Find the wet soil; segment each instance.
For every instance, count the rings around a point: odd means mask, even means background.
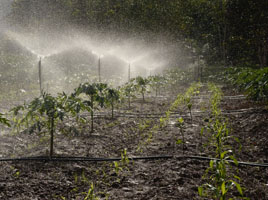
[[[210,164],[207,160],[185,159],[162,159],[154,160],[140,160],[125,162],[99,162],[25,161],[0,162],[0,198],[9,200],[52,199],[86,199],[92,184],[94,185],[94,194],[100,199],[135,199],[140,200],[155,199],[206,199],[198,196],[198,187],[207,182],[202,178]],[[128,157],[167,155],[181,156],[188,155],[215,157],[214,147],[204,146],[209,140],[205,133],[201,142],[200,132],[201,128],[206,125],[206,120],[210,117],[209,106],[210,93],[203,90],[200,95],[194,98],[192,111],[193,119],[191,120],[189,112],[185,106],[180,106],[177,112],[172,114],[166,127],[158,128],[152,133],[152,128],[159,123],[159,119],[167,110],[176,97],[171,95],[166,95],[159,97],[146,97],[144,104],[141,99],[133,100],[129,110],[127,104],[119,106],[115,112],[115,119],[111,118],[109,110],[101,110],[94,120],[94,133],[90,131],[90,123],[80,124],[70,117],[63,122],[58,123],[55,139],[54,156],[73,156],[99,158],[120,158],[122,152],[125,148]],[[222,100],[221,105],[222,115],[228,119],[228,123],[231,130],[230,135],[238,138],[240,143],[232,141],[230,143],[235,153],[237,160],[247,162],[268,163],[268,112],[264,105],[249,100],[239,94],[224,90],[225,96]],[[26,130],[19,133],[11,131],[0,136],[0,156],[7,158],[39,156],[47,156],[49,148],[49,137],[44,128],[40,133],[28,134]],[[243,188],[245,196],[251,199],[268,199],[268,168],[247,166],[233,166],[228,170],[241,178],[240,184]],[[181,133],[176,120],[179,116],[183,116],[185,121],[185,149],[183,150],[181,144],[175,144],[175,140],[182,138]],[[237,195],[235,189],[230,195]],[[90,120],[86,113],[84,115]]]

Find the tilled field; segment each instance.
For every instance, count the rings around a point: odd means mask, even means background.
[[[208,143],[208,138],[204,135],[201,142],[200,132],[202,127],[206,125],[206,119],[210,117],[209,106],[210,93],[205,91],[194,97],[192,110],[193,120],[185,106],[180,106],[177,112],[171,113],[167,126],[155,129],[151,135],[152,128],[159,123],[159,118],[164,115],[176,97],[147,98],[144,104],[138,99],[131,103],[131,110],[121,107],[116,110],[114,119],[107,115],[108,111],[98,113],[95,119],[95,131],[90,134],[90,124],[77,124],[71,117],[58,125],[54,149],[55,157],[61,157],[114,158],[119,158],[117,162],[113,160],[99,161],[76,161],[58,160],[49,161],[44,159],[39,161],[4,161],[0,163],[0,199],[41,199],[89,199],[89,190],[94,184],[94,194],[101,199],[202,199],[198,194],[198,187],[207,181],[202,178],[210,164],[208,160],[188,158],[191,156],[214,157],[214,151],[213,147],[202,145]],[[268,112],[263,105],[248,100],[243,96],[227,92],[220,104],[223,116],[227,118],[231,131],[230,135],[239,138],[240,143],[230,142],[238,161],[262,163],[268,163],[267,155],[268,147]],[[49,136],[45,134],[46,130],[42,130],[40,134],[29,134],[25,131],[21,133],[5,134],[1,136],[1,146],[0,151],[1,157],[11,158],[24,157],[39,157],[48,155]],[[253,199],[268,199],[268,167],[255,167],[247,165],[241,165],[230,168],[230,173],[235,172],[241,179],[240,183],[244,190],[244,196]],[[182,115],[185,122],[185,148],[183,152],[181,144],[176,144],[175,139],[181,139],[181,134],[176,120]],[[141,157],[148,157],[158,155],[157,159],[142,159],[128,162],[126,158]],[[230,195],[238,195],[235,189]],[[121,153],[126,149],[126,155]]]

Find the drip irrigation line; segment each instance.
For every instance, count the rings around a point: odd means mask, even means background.
[[[0,158],[0,162],[4,162],[25,161],[38,161],[57,162],[108,162],[119,161],[123,158],[102,158],[82,157],[52,157],[52,158],[45,156],[41,156],[39,157],[32,157],[12,158]],[[186,159],[199,160],[211,161],[212,160],[216,161],[220,161],[220,159],[207,157],[203,156],[186,156],[188,155],[182,156],[162,155],[158,155],[160,156],[153,156],[135,157],[131,157],[127,159],[135,161],[136,160],[165,160],[169,159],[182,160]],[[247,162],[237,161],[238,166],[242,166],[261,167],[268,167],[268,163],[259,163]],[[234,164],[236,163],[232,160],[227,160],[225,161]]]
[[[42,157],[42,156],[40,157],[31,157],[13,158],[0,158],[0,162],[20,161],[45,161],[64,162],[108,162],[119,161],[123,158],[101,158],[83,157],[53,157],[51,158],[46,156]],[[170,159],[174,157],[172,156],[168,156],[162,155],[164,156],[153,156],[143,157],[139,157],[127,158],[130,160],[149,160],[166,159]]]
[[[234,96],[222,96],[223,99],[230,100],[239,100],[246,99],[247,97],[243,95],[238,95]],[[197,95],[199,96],[194,96],[191,98],[196,99],[210,99],[210,96],[208,95]]]
[[[114,117],[127,118],[155,118],[166,117],[166,114],[164,113],[116,113],[115,112]],[[247,109],[231,110],[227,110],[221,111],[222,116],[223,115],[228,115],[243,114],[247,113],[247,114],[267,112],[267,110],[266,109],[256,108],[251,108]],[[182,114],[178,112],[171,112],[169,118],[172,118],[184,117],[186,118],[191,116],[188,114]],[[196,116],[197,117],[202,117],[203,115],[209,113],[206,111],[192,111],[192,115]],[[94,115],[94,117],[99,118],[103,118],[111,116],[109,112],[106,113],[102,112],[104,113],[99,113]],[[80,116],[88,116],[91,114],[85,113]]]

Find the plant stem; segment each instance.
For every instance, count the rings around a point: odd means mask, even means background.
[[[51,136],[50,141],[50,157],[51,159],[53,155],[53,151],[54,139],[54,117],[53,115],[50,119],[50,138]]]
[[[93,121],[94,121],[94,117],[93,113],[94,115],[93,110],[93,94],[91,97],[91,133],[94,132]]]
[[[112,108],[112,120],[114,117],[114,105],[112,100],[111,104]]]
[[[128,107],[130,110],[130,106],[131,102],[130,99],[130,94],[128,97]]]

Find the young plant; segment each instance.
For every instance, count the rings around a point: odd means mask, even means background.
[[[165,79],[164,76],[154,75],[156,76],[151,76],[147,79],[149,79],[149,84],[153,89],[155,92],[155,97],[159,96],[157,95],[160,94],[160,90],[161,86],[165,83]]]
[[[123,96],[127,97],[128,101],[128,109],[130,109],[131,103],[131,98],[134,98],[135,96],[136,86],[135,88],[134,81],[136,79],[132,79],[131,81],[126,84],[122,87],[120,88],[121,92],[123,95]]]
[[[221,99],[221,92],[218,87],[213,84],[209,84],[209,87],[212,92],[211,103],[212,117],[209,121],[208,129],[211,134],[211,145],[214,147],[216,160],[211,160],[209,168],[207,169],[204,177],[208,177],[207,182],[198,188],[198,192],[200,196],[205,197],[209,197],[215,199],[223,200],[227,199],[227,192],[235,187],[239,194],[239,199],[247,199],[243,196],[243,192],[239,183],[240,179],[239,177],[229,172],[229,168],[231,168],[229,160],[231,160],[237,165],[238,163],[234,156],[233,152],[230,146],[226,144],[230,138],[229,133],[229,129],[226,121],[220,114],[220,110],[218,106]]]
[[[86,200],[99,200],[99,199],[95,194],[94,192],[95,188],[93,182],[90,186],[90,187],[85,198],[83,199]]]
[[[120,97],[120,93],[119,90],[118,90],[111,88],[107,88],[106,100],[106,104],[111,106],[112,112],[112,120],[114,117],[114,104],[119,101]]]
[[[55,130],[56,124],[58,119],[63,120],[63,118],[65,114],[64,109],[61,103],[59,103],[58,99],[46,93],[43,93],[41,97],[35,99],[27,105],[15,107],[16,108],[12,109],[14,111],[14,115],[18,114],[20,110],[25,110],[26,112],[24,116],[20,121],[19,119],[17,126],[24,124],[28,125],[30,120],[32,123],[36,123],[38,124],[43,117],[46,121],[46,125],[49,131],[50,135],[50,151],[49,155],[51,159],[53,155],[54,137]]]
[[[239,195],[239,199],[248,199],[245,197],[243,197],[243,191],[241,185],[238,183],[241,179],[237,176],[230,177],[228,173],[228,168],[230,164],[227,160],[232,159],[236,164],[237,162],[232,156],[228,156],[229,151],[221,152],[221,156],[219,160],[212,160],[211,159],[209,168],[206,171],[206,177],[209,173],[210,174],[208,183],[202,185],[202,186],[198,187],[198,192],[201,197],[211,198],[219,200],[226,200],[227,198],[228,192],[234,188],[235,187],[240,196]]]
[[[121,156],[121,160],[119,161],[114,161],[114,169],[117,175],[119,175],[119,172],[125,170],[123,169],[127,169],[128,171],[129,159],[127,154],[127,150],[125,148],[123,151],[122,149]]]
[[[135,80],[136,82],[136,87],[139,93],[142,95],[143,103],[145,102],[145,93],[147,92],[149,83],[149,79],[141,77],[142,76],[138,76],[138,78],[137,76]]]
[[[75,93],[72,95],[77,97],[81,94],[84,94],[88,96],[89,98],[88,100],[84,100],[83,103],[84,104],[88,107],[89,107],[91,116],[91,132],[94,132],[94,113],[98,108],[98,106],[102,107],[104,106],[105,98],[105,91],[107,87],[107,84],[99,83],[94,83],[92,84],[86,83],[82,84],[81,83],[79,87],[75,89]]]
[[[178,139],[180,140],[177,140],[176,144],[181,144],[182,142],[182,150],[184,155],[185,146],[185,142],[184,131],[185,127],[184,120],[181,116],[177,121],[178,122],[177,126],[179,127],[181,135],[182,135],[182,140]]]
[[[191,97],[187,96],[186,98],[185,96],[185,103],[189,111],[191,119],[192,124],[193,123],[192,112],[192,106]]]
[[[2,116],[5,114],[0,113],[0,124],[3,124],[9,127],[11,126],[9,122],[9,120]]]

